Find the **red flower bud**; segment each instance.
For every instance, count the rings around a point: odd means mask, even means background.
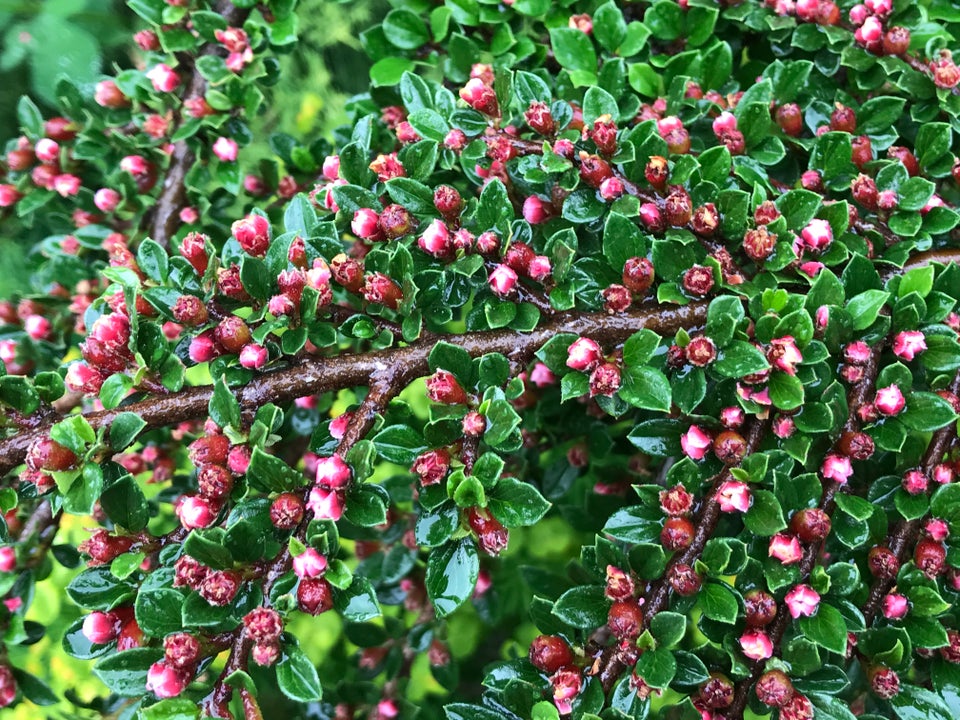
[[[668,581],[674,592],[681,596],[685,597],[694,595],[699,591],[702,584],[702,579],[694,570],[690,565],[679,563],[670,567],[668,571]]]
[[[242,350],[244,346],[251,342],[252,337],[248,326],[241,318],[231,315],[223,319],[216,328],[215,334],[217,342],[229,353],[237,354]]]
[[[929,578],[933,579],[944,570],[944,564],[946,560],[946,549],[943,543],[937,541],[930,538],[923,538],[917,545],[914,552],[914,561],[917,567]]]
[[[615,638],[622,641],[635,640],[641,634],[643,623],[643,613],[636,601],[618,601],[613,604],[609,610],[607,624]]]
[[[530,662],[541,671],[548,674],[553,674],[561,668],[573,664],[573,654],[569,646],[564,639],[556,636],[540,635],[530,644],[529,655]]]
[[[781,707],[789,701],[794,693],[793,685],[785,673],[779,670],[772,670],[766,672],[758,679],[755,690],[758,698],[763,704],[772,707]]]
[[[757,262],[763,261],[771,255],[775,247],[777,236],[768,232],[765,226],[761,225],[759,228],[749,230],[744,234],[743,246],[745,253],[753,260]]]
[[[884,546],[875,546],[868,552],[868,566],[872,575],[880,579],[893,579],[899,571],[900,566],[899,562],[893,552],[888,548]]]
[[[298,526],[304,515],[304,505],[303,501],[300,497],[293,493],[281,493],[273,502],[270,509],[270,518],[275,527],[281,530],[291,530]]]
[[[776,121],[786,135],[794,137],[798,137],[802,134],[803,128],[803,119],[802,112],[797,104],[793,103],[787,103],[777,108],[776,115]]]
[[[64,471],[75,467],[79,459],[73,451],[47,436],[43,436],[34,441],[27,450],[26,463],[28,468],[35,471],[42,470],[51,472]]]
[[[553,134],[556,128],[555,122],[552,116],[549,106],[545,103],[537,101],[532,101],[524,114],[524,118],[529,127],[539,134],[548,136]]]
[[[322,578],[309,579],[305,578],[300,580],[297,590],[297,599],[300,610],[315,616],[333,608],[333,600],[331,587],[328,581]]]
[[[655,274],[653,265],[647,258],[641,257],[632,257],[625,262],[622,277],[623,285],[627,287],[630,291],[638,295],[644,295],[648,292],[652,285],[654,280]]]
[[[263,257],[266,253],[270,243],[270,225],[268,219],[258,214],[251,214],[242,219],[235,221],[231,228],[231,232],[245,252],[256,257]]]
[[[691,295],[699,297],[705,296],[713,289],[714,283],[714,278],[712,269],[708,267],[700,265],[694,265],[684,273],[682,280],[682,285],[684,290]]]
[[[443,369],[439,369],[426,381],[427,395],[432,401],[447,404],[464,404],[468,402],[468,396],[453,374]]]
[[[775,599],[767,592],[760,590],[752,590],[744,595],[745,615],[747,625],[751,627],[764,627],[773,621],[776,616],[777,610],[777,605]]]
[[[803,509],[794,514],[791,520],[790,528],[803,542],[810,543],[822,540],[827,537],[831,529],[831,520],[828,514],[819,508]]]
[[[695,531],[693,525],[688,519],[680,517],[671,517],[665,523],[660,535],[660,541],[666,551],[677,551],[687,548],[692,542]]]
[[[234,571],[220,570],[211,570],[199,585],[198,592],[210,605],[223,607],[231,603],[239,590],[242,580],[240,574]]]

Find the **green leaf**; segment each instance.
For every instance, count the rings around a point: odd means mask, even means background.
[[[50,436],[53,440],[69,449],[78,455],[83,455],[87,446],[96,440],[96,435],[89,423],[83,416],[74,415],[56,424],[51,428]]]
[[[658,542],[662,526],[662,514],[659,509],[640,505],[617,510],[607,521],[603,528],[603,532],[618,540],[631,543]]]
[[[134,441],[142,429],[146,427],[146,423],[138,414],[131,412],[123,412],[116,416],[111,424],[109,433],[111,447],[116,451],[122,451],[129,447]]]
[[[679,643],[683,638],[686,632],[686,616],[680,613],[666,611],[662,611],[653,616],[650,622],[650,631],[661,647],[671,647]]]
[[[768,369],[770,366],[764,354],[751,344],[743,341],[735,340],[718,353],[718,359],[711,368],[721,376],[738,378]]]
[[[563,593],[557,600],[553,608],[553,614],[568,625],[581,629],[592,629],[606,625],[610,602],[604,596],[604,586],[598,585],[580,585],[572,588]]]
[[[839,611],[831,605],[821,602],[816,613],[811,617],[800,618],[800,627],[805,636],[818,645],[830,651],[841,655],[845,654],[847,645],[847,629],[845,621]]]
[[[128,583],[113,576],[108,566],[97,566],[85,570],[75,577],[66,588],[67,593],[73,602],[83,608],[93,610],[110,610],[126,600],[133,597],[133,587]]]
[[[941,698],[929,690],[910,684],[901,685],[901,692],[889,701],[900,720],[952,720],[955,716],[954,711],[947,707]]]
[[[623,352],[623,361],[626,366],[641,365],[647,362],[653,355],[660,343],[661,339],[659,335],[648,329],[642,329],[628,338],[624,345]]]
[[[254,448],[246,476],[252,486],[265,491],[276,492],[286,492],[303,486],[306,481],[303,473],[292,468],[285,462],[279,458],[271,455],[259,448]]]
[[[907,396],[905,409],[898,417],[901,422],[911,430],[927,432],[937,430],[955,421],[957,416],[949,402],[934,393],[924,392],[912,392]]]
[[[806,190],[796,189],[783,194],[777,201],[777,206],[787,222],[788,228],[798,231],[803,229],[815,216],[822,203],[822,196],[818,193]]]
[[[504,714],[484,707],[462,703],[453,703],[444,706],[444,710],[447,720],[503,720]]]
[[[641,655],[635,667],[636,674],[643,678],[648,685],[655,688],[666,688],[675,677],[677,670],[677,664],[672,651],[662,648],[648,650]]]
[[[770,399],[774,406],[783,410],[792,410],[800,407],[804,401],[804,387],[798,377],[783,372],[773,372],[769,381]]]
[[[888,131],[902,116],[906,100],[902,98],[886,96],[871,99],[863,104],[857,114],[857,132],[863,134],[876,134]]]
[[[550,40],[558,63],[565,69],[575,71],[577,70],[593,74],[597,73],[597,56],[592,42],[588,36],[578,29],[563,27],[550,29]]]
[[[389,425],[372,438],[379,455],[387,461],[407,466],[413,463],[417,456],[424,452],[428,448],[421,433],[406,425]]]
[[[746,528],[755,534],[764,537],[769,537],[785,528],[787,524],[779,502],[774,494],[766,490],[752,490],[753,501],[751,506],[744,515],[744,524]]]
[[[472,539],[464,538],[431,551],[427,560],[426,585],[429,596],[439,617],[446,617],[461,605],[472,595],[479,571],[479,560],[476,547]]]
[[[145,686],[149,667],[163,657],[163,651],[159,648],[135,648],[104,657],[98,661],[94,667],[93,672],[111,691],[119,695],[129,697],[139,697],[145,694]]]
[[[137,623],[146,634],[158,638],[182,629],[181,607],[184,601],[184,596],[179,591],[168,588],[159,588],[150,590],[141,590],[138,594],[135,606],[135,611]]]
[[[853,330],[865,330],[875,322],[880,310],[890,297],[890,293],[878,290],[867,290],[851,298],[847,304],[846,309],[851,317]]]
[[[127,530],[134,532],[141,530],[145,527],[149,519],[149,507],[146,499],[141,489],[131,476],[126,475],[108,487],[100,496],[100,503],[103,510],[114,523]]]
[[[215,383],[214,388],[209,404],[209,413],[212,420],[222,428],[231,426],[237,429],[241,428],[240,417],[240,407],[236,398],[227,386],[225,379],[222,375]]]
[[[298,648],[287,645],[285,649],[285,657],[277,666],[276,670],[278,686],[285,695],[295,701],[307,703],[319,701],[322,696],[322,689],[316,669],[307,656]]]
[[[166,699],[140,711],[140,717],[144,720],[194,720],[200,716],[200,709],[194,701],[187,698],[179,697]]]
[[[509,528],[528,526],[537,523],[546,513],[551,505],[533,485],[521,481],[515,478],[505,477],[498,481],[495,488],[489,495],[488,508],[500,522]]]
[[[703,585],[699,594],[699,603],[705,616],[720,623],[735,624],[738,614],[738,603],[733,591],[725,584],[714,582],[708,582]]]
[[[345,590],[334,590],[334,606],[337,612],[349,621],[356,622],[365,622],[380,617],[382,613],[376,594],[369,580],[363,577],[353,576],[351,583]]]
[[[672,404],[672,393],[669,381],[662,371],[644,365],[635,365],[624,368],[622,375],[622,384],[618,392],[620,397],[628,403],[638,408],[664,412],[668,412]]]
[[[415,50],[429,41],[429,32],[426,25],[419,15],[410,10],[403,8],[399,8],[389,11],[383,21],[383,27],[384,33],[389,42],[400,49],[409,50]]]
[[[605,115],[610,115],[615,122],[618,119],[619,111],[616,99],[606,91],[599,87],[590,87],[585,94],[583,104],[583,115],[585,123],[592,124],[598,118]]]

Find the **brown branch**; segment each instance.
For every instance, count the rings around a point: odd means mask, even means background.
[[[729,467],[705,482],[705,486],[711,489],[709,496],[705,498],[698,509],[694,522],[696,530],[691,544],[682,552],[674,556],[658,582],[653,585],[643,599],[643,625],[647,627],[655,615],[666,608],[670,594],[670,586],[666,579],[674,566],[681,564],[692,565],[699,559],[708,540],[712,537],[720,518],[720,506],[716,490],[733,476]],[[605,692],[609,692],[619,678],[629,667],[618,646],[614,644],[603,649],[591,672],[599,677]],[[745,457],[756,452],[765,434],[767,423],[755,419],[747,432],[747,449]]]
[[[187,205],[186,175],[195,163],[195,155],[188,145],[186,139],[175,142],[161,191],[153,210],[146,218],[148,229],[148,235],[163,247],[168,249],[170,241],[181,224],[179,217],[180,213]],[[196,70],[195,59],[191,59],[180,67],[180,74],[186,84],[184,99],[204,96],[207,88],[206,79]],[[235,6],[227,0],[221,0],[214,10],[231,26],[242,25],[250,11]],[[209,42],[203,46],[197,57],[215,54],[221,46],[217,43]]]
[[[59,529],[59,525],[63,514],[62,509],[54,515],[50,501],[42,500],[36,507],[25,523],[18,537],[18,541],[22,542],[37,534],[37,544],[30,550],[30,554],[21,567],[25,569],[34,568],[41,563],[52,545]]]
[[[902,521],[888,537],[886,545],[896,557],[899,565],[905,562],[908,550],[914,545],[923,524],[924,518]],[[935,466],[941,462],[952,441],[956,439],[956,426],[954,422],[934,433],[922,460],[921,469],[929,478],[932,474]],[[895,586],[896,578],[875,578],[868,597],[863,607],[863,612],[867,628],[871,625],[879,611],[883,598]],[[958,371],[949,389],[954,394],[960,392],[960,373]]]
[[[474,358],[492,352],[502,353],[513,362],[528,362],[535,351],[558,333],[572,333],[591,337],[599,342],[611,345],[625,340],[636,331],[647,328],[664,335],[705,322],[707,303],[702,301],[683,306],[636,310],[618,314],[568,312],[556,315],[528,334],[507,330],[448,336]],[[427,374],[427,358],[436,341],[431,337],[419,340],[408,346],[363,354],[308,359],[296,366],[263,374],[234,392],[243,410],[253,410],[267,403],[283,403],[302,396],[338,389],[367,385],[370,378],[384,367],[402,368],[411,378]],[[113,409],[85,414],[86,419],[95,430],[109,425],[122,412],[134,412],[144,420],[147,430],[205,417],[213,388],[207,384]],[[51,425],[47,425],[0,440],[0,473],[8,472],[23,462],[28,448],[35,440],[48,435]]]
[[[883,344],[878,344],[873,350],[864,369],[864,375],[860,382],[853,386],[848,393],[848,416],[841,433],[856,431],[859,426],[858,411],[873,391],[875,380],[879,370],[879,360]],[[729,717],[741,717],[748,700],[749,691],[765,669],[765,661],[755,661],[752,666],[750,675],[736,685],[734,700],[728,713]],[[778,654],[782,639],[791,620],[790,614],[783,603],[781,603],[767,633]],[[803,582],[809,577],[822,551],[825,539],[808,544],[805,548],[799,566],[799,583]],[[819,508],[830,514],[835,506],[835,497],[841,486],[836,480],[831,480],[824,486]]]

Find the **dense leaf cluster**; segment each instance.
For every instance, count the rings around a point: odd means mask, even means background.
[[[0,185],[0,229],[21,241],[32,265],[31,293],[0,302],[1,627],[0,706],[68,702],[97,717],[247,717],[498,719],[733,718],[949,718],[960,700],[958,418],[960,414],[959,211],[960,72],[950,54],[960,15],[949,1],[743,0],[572,1],[400,0],[360,40],[371,60],[370,91],[348,102],[352,122],[328,141],[273,135],[270,159],[247,160],[251,119],[263,110],[283,52],[298,52],[295,2],[128,0],[145,25],[135,38],[143,64],[90,87],[59,79],[61,116],[46,118],[27,97],[16,108],[23,135],[8,142]],[[105,688],[97,699],[60,698],[39,678],[8,661],[7,648],[32,645],[46,633],[30,603],[55,563],[78,570],[64,592],[85,613],[61,638],[67,653],[89,661]],[[77,548],[57,537],[68,514],[91,528]]]

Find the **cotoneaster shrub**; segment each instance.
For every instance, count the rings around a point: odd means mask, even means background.
[[[960,31],[960,12],[949,2],[786,0],[765,3],[400,0],[360,38],[372,61],[370,90],[347,103],[352,120],[329,141],[273,136],[273,158],[245,162],[250,121],[267,107],[282,53],[298,52],[295,3],[133,1],[143,66],[85,88],[60,80],[61,115],[45,118],[28,98],[16,107],[23,134],[7,143],[0,197],[3,234],[20,242],[32,268],[29,293],[0,303],[2,531],[0,704],[40,717],[49,703],[78,717],[409,718],[733,718],[947,720],[960,708],[958,416],[960,385],[957,140],[960,74],[948,51]],[[65,652],[89,662],[103,686],[99,697],[57,696],[29,650],[54,620],[32,598],[57,564],[78,570],[62,592],[84,613],[61,637]],[[77,548],[58,530],[71,514],[88,530]]]

